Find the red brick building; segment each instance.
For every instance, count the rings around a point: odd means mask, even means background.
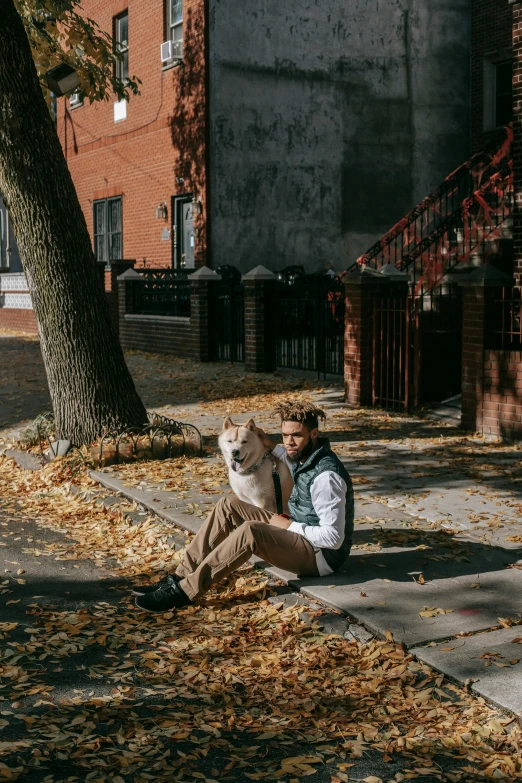
[[[206,50],[207,19],[204,0],[152,0],[147,3],[137,0],[90,0],[84,4],[85,10],[103,29],[110,30],[126,52],[126,60],[120,66],[141,79],[141,95],[126,102],[109,101],[90,105],[79,96],[59,101],[57,126],[60,138],[93,239],[95,252],[100,262],[115,259],[135,259],[138,265],[173,266],[199,267],[207,258],[207,180],[206,175],[207,133]],[[171,41],[171,51],[161,51],[161,43]]]

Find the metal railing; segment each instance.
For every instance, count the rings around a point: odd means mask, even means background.
[[[501,264],[502,240],[510,238],[514,199],[512,150],[513,128],[505,128],[504,138],[470,159],[449,176],[441,186],[419,204],[359,259],[358,263],[377,268],[389,264],[408,274],[410,295],[404,312],[392,299],[375,303],[374,322],[373,404],[394,408],[403,406],[407,409],[426,400],[434,401],[458,394],[460,389],[462,353],[461,300],[456,284],[459,276],[486,262]],[[498,328],[496,338],[504,345],[518,345],[520,306],[516,301],[497,303],[497,322],[504,325]]]
[[[144,281],[133,286],[133,295],[132,310],[133,314],[182,317],[191,317],[191,284],[186,273],[177,270],[167,269],[142,269],[138,270]]]
[[[211,359],[218,361],[245,362],[245,331],[244,324],[245,316],[244,285],[240,280],[225,279],[215,284],[213,300],[211,304]]]
[[[373,405],[390,409],[408,410],[410,403],[409,395],[411,367],[409,345],[409,336],[410,314],[407,297],[378,297],[373,303],[372,397]]]
[[[489,336],[486,343],[487,348],[518,351],[522,350],[522,305],[521,288],[503,287],[493,301],[490,324],[491,328],[486,331]]]
[[[306,276],[293,280],[278,282],[276,311],[277,323],[277,363],[279,367],[317,372],[318,375],[342,375],[344,371],[344,329],[345,307],[345,286],[336,278]]]
[[[471,158],[448,177],[441,186],[419,204],[358,259],[358,263],[376,267],[390,264],[408,273],[417,293],[433,288],[440,283],[445,274],[460,264],[469,263],[476,256],[496,252],[491,240],[502,238],[502,231],[513,210],[513,169],[511,155],[513,131],[510,125],[505,131],[505,137],[501,145],[497,142]]]

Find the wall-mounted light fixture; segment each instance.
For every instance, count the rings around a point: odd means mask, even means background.
[[[166,220],[168,216],[168,211],[166,202],[162,202],[157,206],[156,211],[156,218]]]
[[[196,196],[194,196],[192,202],[192,209],[193,215],[198,215],[202,214],[203,208],[203,206],[200,198]]]
[[[178,186],[183,185],[184,185],[185,181],[183,177],[176,176],[175,179],[175,181]]]
[[[77,73],[75,69],[66,63],[63,63],[50,69],[45,75],[49,89],[57,96],[62,96],[75,90],[80,86],[80,81]]]

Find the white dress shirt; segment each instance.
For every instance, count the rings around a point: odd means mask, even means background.
[[[338,474],[332,471],[324,471],[315,478],[311,485],[311,498],[313,507],[319,519],[319,525],[307,525],[292,520],[289,530],[303,536],[311,543],[314,548],[318,570],[321,577],[333,573],[333,569],[329,566],[321,550],[323,548],[336,550],[341,547],[344,539],[347,484]],[[274,456],[286,463],[291,472],[295,464],[289,460],[286,450],[283,446],[279,445],[273,449]]]

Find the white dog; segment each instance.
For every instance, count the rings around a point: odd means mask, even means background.
[[[219,437],[219,445],[229,470],[229,482],[234,492],[240,500],[254,505],[259,508],[277,513],[276,493],[273,475],[274,469],[279,475],[282,493],[282,513],[288,513],[288,502],[293,486],[293,480],[289,469],[284,462],[276,458],[267,450],[258,434],[254,420],[250,419],[245,425],[235,425],[229,417],[224,421],[222,432]]]

